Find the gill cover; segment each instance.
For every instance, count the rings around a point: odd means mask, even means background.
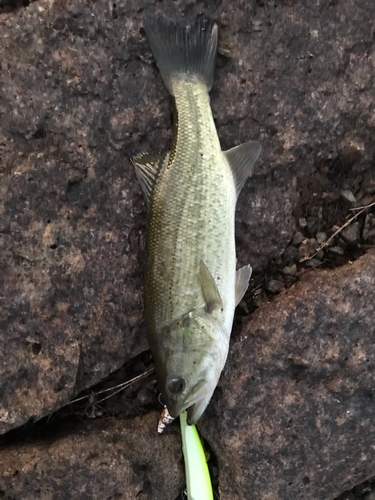
[[[182,411],[187,410],[189,425],[196,423],[209,403],[216,386],[227,356],[228,344],[226,335],[218,321],[209,315],[204,308],[198,311],[193,311],[176,320],[169,326],[164,328],[159,337],[157,348],[159,353],[163,353],[156,362],[156,366],[160,387],[164,401],[172,417],[176,418]]]

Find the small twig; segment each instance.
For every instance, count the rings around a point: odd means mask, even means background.
[[[375,205],[375,202],[372,203],[366,206],[362,207],[359,208],[359,212],[349,219],[349,220],[333,233],[333,235],[319,247],[318,248],[313,255],[304,258],[299,261],[302,262],[309,260],[315,256],[319,252],[329,245],[336,236],[346,227],[354,220],[366,210],[371,207]]]
[[[68,403],[69,404],[75,403],[88,398],[111,391],[117,390],[111,394],[95,403],[99,403],[112,396],[131,385],[136,381],[146,377],[154,372],[155,368],[153,367],[140,374],[122,383],[112,387],[87,395],[81,397],[73,400]]]
[[[110,389],[117,389],[116,391],[105,397],[96,402],[96,404],[100,403],[109,398],[115,395],[134,383],[136,381],[146,377],[155,371],[155,367],[151,368],[139,375],[134,377],[128,381],[113,387]],[[106,392],[104,391],[100,391],[96,394],[100,394],[102,392]]]
[[[265,282],[264,280],[254,288],[253,287],[250,291],[251,294],[253,294],[257,291],[262,288]]]
[[[355,208],[351,208],[350,211],[362,210],[363,209],[369,208],[375,205],[375,202],[372,202],[372,203],[366,206],[357,207]]]

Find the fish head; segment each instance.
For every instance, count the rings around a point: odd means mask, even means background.
[[[166,328],[159,337],[158,345],[154,356],[161,392],[165,403],[171,416],[175,418],[187,409],[187,422],[189,426],[195,424],[204,412],[214,392],[227,357],[229,343],[229,339],[219,321],[204,311],[192,311],[176,321]]]

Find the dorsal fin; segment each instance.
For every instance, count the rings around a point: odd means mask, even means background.
[[[223,309],[223,303],[218,291],[215,281],[207,267],[201,259],[199,269],[199,278],[202,290],[203,295],[206,303],[206,310],[208,313],[212,313],[214,309],[219,308]]]
[[[159,155],[155,155],[146,153],[135,156],[131,160],[135,168],[136,175],[141,186],[147,207],[149,207],[154,188],[155,185],[160,172],[162,170],[163,166],[167,164],[169,156],[169,152]]]
[[[236,272],[235,287],[235,307],[239,304],[245,294],[248,287],[250,278],[252,273],[252,269],[250,265],[248,265],[241,268]]]
[[[247,179],[251,175],[255,163],[261,151],[261,144],[257,141],[249,141],[233,148],[225,152],[224,153],[231,168],[235,183],[237,198]]]

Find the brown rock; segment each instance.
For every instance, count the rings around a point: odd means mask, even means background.
[[[146,3],[128,2],[117,4],[101,0],[89,4],[74,0],[55,2],[40,0],[22,8],[25,2],[8,0],[0,18],[0,152],[1,156],[0,319],[0,433],[46,414],[67,402],[73,395],[101,379],[147,346],[142,324],[141,275],[146,213],[135,175],[126,157],[139,151],[162,152],[171,146],[171,101],[154,64],[142,30]],[[348,171],[369,172],[375,155],[372,67],[374,0],[331,2],[250,2],[243,0],[188,4],[167,0],[159,7],[179,19],[205,14],[217,19],[220,31],[220,49],[211,100],[221,142],[224,150],[250,139],[259,139],[263,146],[262,156],[238,201],[237,236],[239,265],[250,262],[255,270],[283,253],[294,232],[293,210],[298,206],[298,192],[312,193],[308,183],[319,165],[328,165],[329,179],[344,178]],[[112,146],[121,144],[121,153]]]
[[[184,475],[181,444],[178,425],[171,426],[163,436],[157,434],[158,414],[152,413],[146,416],[130,421],[126,420],[104,419],[93,421],[88,425],[69,430],[69,434],[60,431],[59,435],[36,440],[23,444],[18,444],[0,449],[0,496],[15,500],[48,500],[52,498],[89,499],[96,500],[120,498],[126,500],[143,499],[175,499],[184,488]]]
[[[213,448],[219,461],[221,500],[242,500],[250,498],[273,500],[331,499],[375,474],[375,400],[374,387],[375,353],[374,335],[375,325],[375,303],[373,299],[375,284],[375,254],[368,254],[352,264],[332,271],[314,271],[307,274],[304,280],[291,287],[286,294],[281,295],[255,312],[243,325],[241,335],[232,346],[218,390],[201,421],[200,429]]]
[[[0,149],[4,168],[1,184],[2,202],[0,228],[3,240],[0,256],[1,301],[0,314],[0,434],[33,418],[39,418],[64,404],[75,394],[98,381],[148,346],[142,323],[142,257],[146,220],[146,211],[132,167],[124,156],[110,149],[104,130],[109,131],[110,122],[133,134],[136,127],[134,110],[140,98],[133,95],[140,84],[125,67],[133,43],[134,58],[139,56],[141,44],[138,25],[110,35],[113,29],[107,18],[108,5],[103,2],[92,6],[72,2],[55,5],[43,0],[12,14],[5,14],[0,19],[0,59],[2,65],[0,95]],[[128,83],[117,80],[118,72],[127,74]],[[137,148],[137,139],[133,137],[133,146]]]

